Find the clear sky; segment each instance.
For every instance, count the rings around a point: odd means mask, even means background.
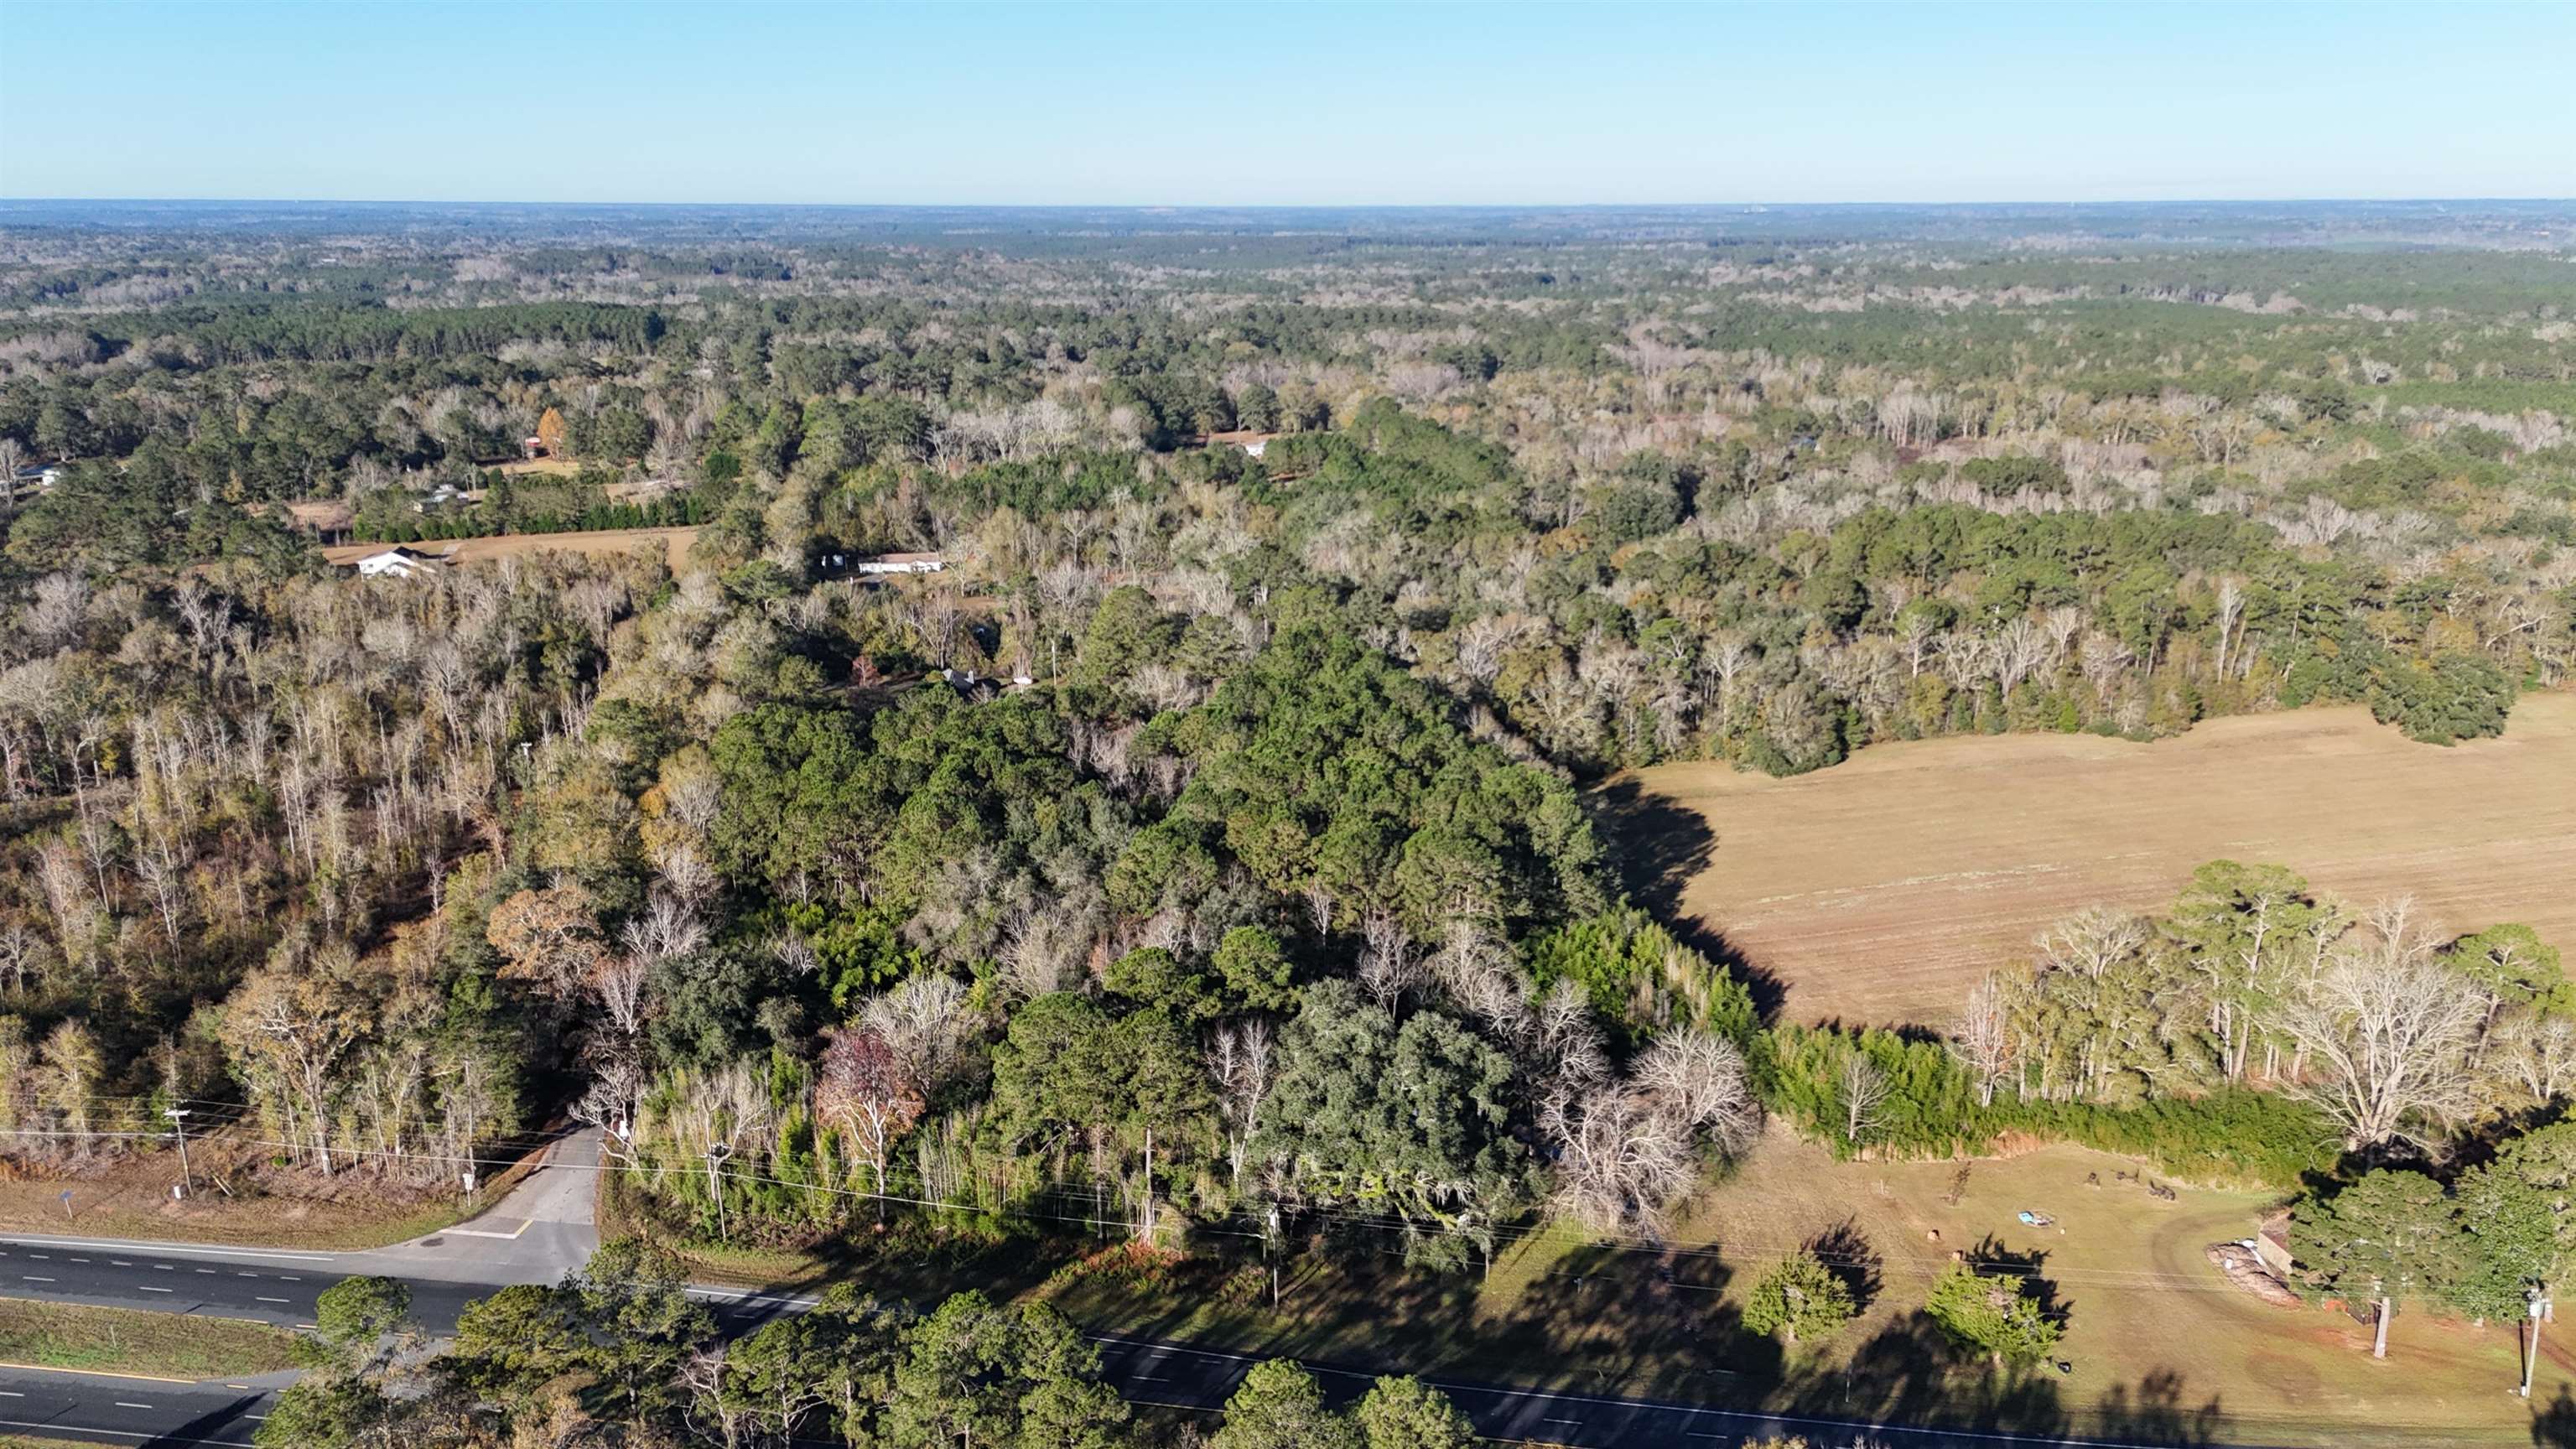
[[[2056,4],[1308,5],[413,4],[374,0],[329,5],[0,0],[0,196],[55,197],[892,203],[1290,204],[1904,201],[2576,196],[2576,3],[2226,6],[2072,0]]]

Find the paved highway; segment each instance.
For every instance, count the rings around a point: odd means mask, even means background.
[[[248,1446],[278,1387],[266,1380],[195,1383],[101,1375],[47,1372],[0,1367],[0,1432],[36,1437],[58,1437],[112,1445]]]

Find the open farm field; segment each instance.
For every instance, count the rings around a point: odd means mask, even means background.
[[[347,566],[370,554],[398,546],[435,556],[446,555],[460,565],[551,551],[597,555],[623,553],[641,544],[660,542],[666,547],[672,568],[679,569],[698,533],[696,526],[503,535],[451,540],[431,540],[405,545],[378,542],[335,545],[321,551],[333,565]]]
[[[2559,943],[2576,937],[2576,695],[2538,694],[2520,700],[2502,737],[2441,748],[2411,742],[2355,706],[2221,719],[2152,745],[2078,734],[1969,737],[1876,746],[1827,771],[1779,780],[1708,762],[1650,767],[1611,784],[1602,798],[1636,890],[1672,916],[1698,922],[1780,989],[1782,1020],[1939,1024],[1952,1016],[1971,981],[2016,957],[2047,924],[2096,903],[2146,909],[2169,903],[2197,864],[2219,858],[2285,863],[2324,890],[2357,901],[2407,893],[2453,931],[2518,919]]]

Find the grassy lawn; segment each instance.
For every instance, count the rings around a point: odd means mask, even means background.
[[[99,1307],[0,1299],[0,1362],[41,1367],[146,1375],[192,1380],[266,1373],[291,1368],[293,1334],[283,1329],[234,1320]]]

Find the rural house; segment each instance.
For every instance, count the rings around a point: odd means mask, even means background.
[[[362,557],[355,562],[356,571],[363,577],[379,577],[388,576],[404,578],[422,577],[445,567],[447,561],[444,557],[425,554],[406,547],[397,547]]]
[[[867,575],[884,575],[934,573],[944,571],[945,563],[939,555],[928,553],[891,553],[857,560],[851,566],[856,573]]]

